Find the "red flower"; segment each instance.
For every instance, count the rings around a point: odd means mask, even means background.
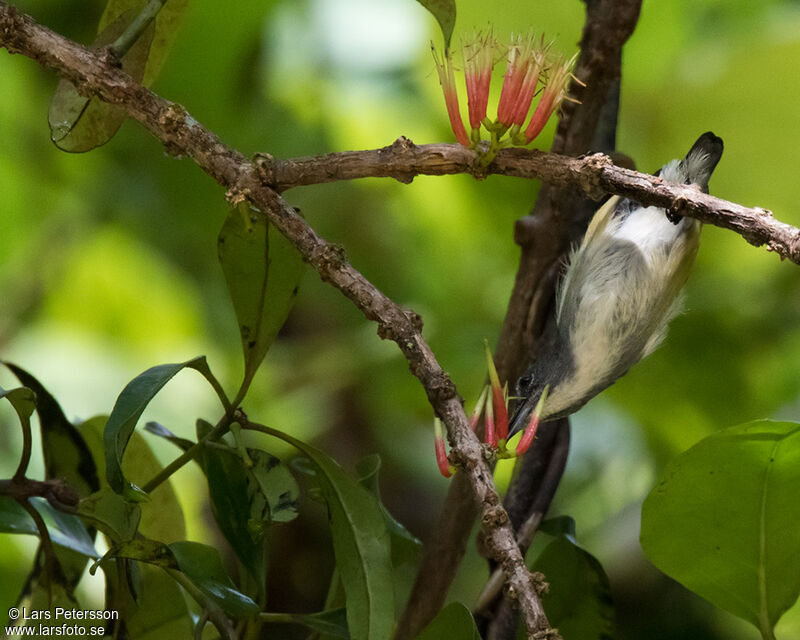
[[[441,60],[432,46],[434,59],[445,99],[447,109],[452,129],[458,142],[464,146],[469,147],[470,141],[462,120],[459,107],[457,91],[455,83],[452,61],[447,51]]]
[[[540,134],[552,114],[560,105],[567,95],[567,89],[576,57],[569,60],[562,60],[556,63],[552,67],[543,92],[528,126],[525,131],[525,142],[529,143]]]
[[[482,122],[486,117],[491,78],[494,65],[494,52],[495,44],[490,30],[484,35],[480,32],[474,35],[472,39],[466,41],[463,46],[464,71],[466,83],[470,126],[474,130],[479,130]]]
[[[528,36],[518,36],[512,40],[508,53],[508,61],[497,113],[497,120],[507,127],[517,124],[521,126],[527,116],[542,71],[545,65],[545,54],[548,47],[544,46],[537,48],[533,34],[529,32]]]

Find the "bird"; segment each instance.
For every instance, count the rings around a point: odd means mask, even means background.
[[[625,374],[634,365],[655,350],[665,337],[670,320],[679,312],[682,304],[681,291],[689,276],[698,250],[702,223],[661,207],[643,205],[628,198],[613,196],[592,217],[582,242],[570,254],[566,271],[557,290],[555,340],[526,370],[516,383],[516,402],[509,428],[509,436],[536,422],[553,420],[571,415]],[[683,159],[670,161],[655,174],[666,182],[685,185],[695,184],[707,194],[709,180],[722,155],[723,140],[710,131],[700,136]]]

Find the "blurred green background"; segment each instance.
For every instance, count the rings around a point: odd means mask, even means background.
[[[173,158],[137,124],[128,122],[108,145],[87,155],[65,155],[49,142],[47,107],[58,80],[31,61],[0,52],[0,356],[34,372],[75,419],[109,411],[125,382],[147,367],[203,354],[231,390],[242,373],[238,333],[216,257],[216,237],[227,207],[221,189],[188,160]],[[665,345],[575,417],[570,462],[552,512],[575,516],[579,540],[602,561],[611,579],[621,638],[755,639],[755,630],[702,601],[659,573],[642,555],[638,543],[640,504],[668,460],[714,430],[756,418],[800,418],[800,270],[729,232],[707,226],[694,274],[687,288],[686,312],[675,320]],[[288,157],[386,145],[402,134],[419,143],[452,140],[427,41],[441,39],[435,21],[413,0],[241,0],[222,8],[219,2],[193,0],[155,89],[242,151]],[[645,172],[684,154],[699,134],[710,129],[723,138],[727,149],[711,183],[711,193],[742,204],[765,207],[790,224],[800,225],[800,198],[797,64],[800,60],[800,3],[795,1],[707,0],[645,1],[639,26],[625,50],[618,146]],[[285,194],[325,238],[343,244],[352,263],[389,296],[423,315],[426,338],[470,404],[485,379],[482,340],[496,341],[519,257],[511,229],[536,199],[537,183],[495,176],[479,183],[466,176],[416,178],[410,186],[383,179],[299,188]],[[255,381],[245,406],[251,417],[317,443],[348,468],[369,452],[381,453],[384,500],[399,519],[423,539],[430,532],[447,486],[434,467],[430,406],[395,345],[383,342],[349,302],[309,271],[294,310]],[[332,562],[322,510],[310,502],[302,517],[274,534],[272,610],[316,610],[322,603]],[[458,0],[456,35],[492,24],[500,39],[531,27],[556,40],[557,50],[571,55],[580,36],[584,6],[576,0],[549,2]],[[187,372],[171,383],[144,414],[191,438],[195,418],[216,419],[215,399],[199,377]],[[51,28],[81,42],[91,42],[104,2],[19,0],[15,4]],[[187,514],[190,539],[220,543],[210,523],[200,471],[187,467],[174,478]],[[4,535],[0,555],[0,613],[10,606],[24,581],[34,542]],[[0,474],[13,474],[21,440],[9,405],[0,407]],[[486,578],[485,565],[472,547],[451,596],[471,604]],[[800,612],[796,606],[776,629],[779,638],[800,637]],[[408,566],[398,581],[398,600],[407,592],[414,567]],[[176,452],[153,442],[158,458],[168,462]],[[552,124],[536,145],[547,149]],[[510,475],[507,465],[497,471],[501,483]],[[272,452],[291,454],[269,441]]]

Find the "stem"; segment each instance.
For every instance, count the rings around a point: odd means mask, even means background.
[[[206,371],[201,371],[202,375],[207,379],[216,393],[220,400],[226,413],[228,414],[232,413],[234,407],[237,407],[242,402],[237,393],[237,399],[235,402],[231,403],[221,384],[208,367]]]
[[[183,573],[177,570],[164,567],[164,569],[207,613],[208,618],[214,624],[223,640],[236,640],[235,630],[231,622],[224,613],[221,608],[196,587]]]
[[[52,581],[60,570],[60,566],[57,559],[51,537],[42,516],[28,500],[18,500],[19,504],[25,509],[34,521],[38,530],[45,558],[45,571],[48,582],[48,590],[50,581]]]
[[[150,493],[173,474],[190,461],[196,458],[207,441],[214,440],[226,433],[232,420],[226,413],[210,432],[163,469],[142,487],[143,492]]]
[[[123,32],[110,46],[111,49],[118,58],[122,58],[132,47],[138,39],[156,17],[167,0],[151,0],[128,26]]]
[[[293,614],[285,613],[278,613],[261,612],[258,614],[258,618],[261,622],[274,623],[297,623]]]
[[[203,610],[195,626],[194,635],[194,640],[202,640],[202,636],[204,628],[209,619],[208,611]]]
[[[763,640],[776,640],[776,635],[775,637],[774,630],[770,627],[760,629]]]
[[[23,419],[22,414],[19,414],[23,437],[23,449],[21,455],[19,464],[13,478],[14,483],[23,481],[29,464],[32,452],[32,436],[30,423],[30,419]]]

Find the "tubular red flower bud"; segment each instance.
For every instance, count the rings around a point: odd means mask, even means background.
[[[508,434],[508,415],[503,388],[500,383],[492,355],[487,342],[485,340],[485,348],[488,368],[491,385],[493,413],[495,420],[496,439],[506,441]]]
[[[452,468],[448,460],[444,441],[441,423],[438,417],[434,419],[435,441],[435,453],[438,467],[441,474],[446,478],[451,477],[453,472]]]
[[[571,72],[575,59],[574,55],[569,61],[562,61],[555,63],[551,69],[550,76],[546,81],[545,88],[528,126],[525,131],[525,139],[528,144],[539,135],[552,115],[567,95],[567,88],[571,77]]]
[[[484,422],[485,432],[485,442],[492,447],[496,449],[498,442],[495,426],[495,419],[494,415],[493,402],[486,402],[486,414]]]
[[[458,142],[466,147],[470,147],[470,141],[463,123],[460,112],[452,62],[448,51],[440,60],[433,46],[432,49],[434,59],[445,99],[446,106],[452,129]]]
[[[527,115],[538,81],[542,66],[544,50],[537,50],[533,36],[531,32],[526,36],[518,36],[512,40],[508,53],[508,62],[498,106],[498,121],[507,127],[517,123],[521,125]]]
[[[535,409],[532,413],[529,423],[524,432],[516,448],[516,455],[522,455],[528,450],[532,443],[537,432],[543,407],[550,387],[546,386],[541,395]]]
[[[488,390],[488,386],[485,386],[480,395],[469,421],[469,425],[472,431],[475,432],[486,401]]]
[[[464,43],[463,48],[464,69],[466,82],[470,125],[472,129],[479,129],[482,121],[486,116],[492,70],[494,65],[493,51],[494,47],[491,30],[485,35],[479,32]]]

